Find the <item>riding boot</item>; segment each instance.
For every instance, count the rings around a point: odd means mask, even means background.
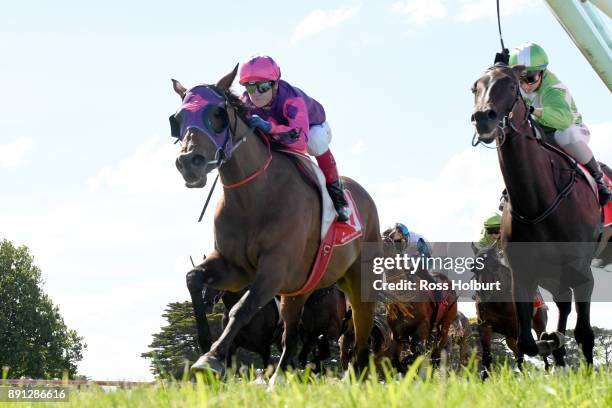
[[[612,193],[607,186],[603,178],[603,174],[601,170],[598,162],[593,157],[588,163],[584,164],[588,170],[595,180],[597,185],[600,205],[604,206],[607,203],[612,199]]]
[[[347,201],[344,194],[344,188],[342,183],[339,179],[334,182],[326,184],[326,186],[338,215],[337,221],[341,222],[345,222],[349,220],[350,212]]]
[[[338,215],[337,221],[344,222],[348,221],[350,213],[346,199],[344,195],[344,188],[340,180],[335,159],[329,148],[322,154],[315,157],[320,168],[325,176],[326,186]]]
[[[508,200],[508,196],[507,189],[504,189],[500,198],[499,209],[499,211],[503,212],[504,207],[506,203]]]

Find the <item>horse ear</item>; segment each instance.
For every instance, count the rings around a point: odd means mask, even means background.
[[[173,83],[173,87],[176,93],[183,99],[187,91],[187,89],[178,81],[174,79],[171,79],[172,83]]]
[[[471,247],[473,251],[474,255],[476,255],[477,254],[479,250],[477,246],[476,246],[474,242],[471,242]]]
[[[235,68],[229,73],[222,78],[217,82],[216,86],[222,90],[229,90],[237,74],[239,64],[236,64]]]

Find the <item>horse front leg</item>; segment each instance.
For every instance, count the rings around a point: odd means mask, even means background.
[[[590,303],[593,287],[593,281],[591,281],[574,288],[574,292],[577,318],[576,326],[574,332],[576,341],[581,347],[583,354],[588,365],[592,367],[593,361],[594,335],[590,321]]]
[[[483,370],[481,374],[481,379],[484,380],[488,378],[491,364],[492,360],[491,351],[491,340],[493,332],[492,326],[486,322],[481,322],[478,326],[478,331],[482,349],[482,360]]]
[[[568,288],[553,294],[553,298],[558,310],[557,332],[561,333],[565,335],[568,317],[571,311],[572,292]],[[553,358],[555,362],[555,366],[561,367],[565,367],[566,363],[565,362],[566,349],[564,345],[552,351]],[[555,338],[554,334],[550,334],[545,332],[539,336],[542,339],[549,339],[554,340]]]
[[[532,277],[537,276],[537,269],[523,266],[516,266],[512,265],[513,277],[513,291],[518,323],[518,334],[517,343],[518,351],[529,356],[535,356],[539,354],[539,350],[531,331],[532,326],[533,301],[537,286]]]
[[[211,370],[221,375],[225,374],[225,361],[232,342],[240,329],[250,321],[254,314],[273,298],[275,294],[280,291],[282,283],[278,276],[268,268],[260,268],[261,272],[256,274],[254,282],[237,303],[230,309],[228,322],[221,335],[206,354],[200,357],[192,367],[192,371]],[[231,290],[240,290],[250,283],[247,274],[241,269],[234,267],[222,258],[210,256],[204,263],[195,269],[203,272],[205,277],[205,283],[216,288]]]
[[[203,271],[194,269],[187,273],[186,278],[187,286],[191,297],[194,314],[196,320],[197,338],[201,353],[205,353],[210,350],[212,343],[212,337],[208,323],[206,313],[203,297],[204,284],[205,276]]]

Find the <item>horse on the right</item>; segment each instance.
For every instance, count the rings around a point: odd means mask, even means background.
[[[558,332],[565,333],[568,316],[571,310],[572,292],[575,300],[577,319],[575,337],[589,365],[593,362],[594,336],[590,321],[590,306],[594,283],[590,265],[598,250],[600,240],[609,239],[609,229],[602,229],[601,212],[597,195],[574,161],[544,140],[531,118],[520,91],[519,76],[525,67],[498,63],[485,71],[473,84],[474,110],[471,119],[477,130],[472,144],[497,142],[498,159],[507,191],[508,199],[502,216],[501,235],[502,246],[512,272],[514,297],[519,325],[518,350],[530,356],[553,353],[557,365],[564,365],[564,335],[544,335],[543,340],[536,342],[531,332],[534,294],[538,285],[551,292],[559,311]]]

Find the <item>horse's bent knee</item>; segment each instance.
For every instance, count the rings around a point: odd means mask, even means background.
[[[202,270],[193,269],[186,274],[186,282],[189,292],[199,292],[203,291],[204,287],[204,274]]]

